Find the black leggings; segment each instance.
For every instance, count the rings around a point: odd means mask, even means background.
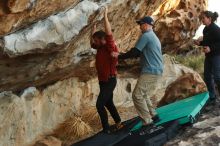
[[[113,92],[115,88],[117,82],[116,77],[112,77],[106,82],[100,81],[99,84],[100,88],[100,92],[96,103],[96,107],[101,120],[102,126],[104,130],[109,128],[108,117],[107,112],[105,108],[106,107],[110,113],[113,118],[115,122],[116,123],[122,122],[121,121],[121,119],[113,102]]]
[[[210,57],[206,57],[205,59],[204,68],[204,80],[207,86],[209,93],[210,99],[216,99],[216,97],[215,84],[217,85],[218,91],[219,93],[220,91],[220,56],[214,56]]]

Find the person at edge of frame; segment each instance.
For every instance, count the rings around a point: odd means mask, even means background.
[[[220,27],[215,24],[215,20],[216,21],[218,17],[218,13],[217,12],[205,11],[203,13],[202,11],[201,18],[202,22],[205,26],[205,28],[203,30],[203,37],[201,37],[197,40],[195,40],[195,44],[203,47],[203,49],[202,49],[205,54],[204,69],[204,80],[208,89],[209,93],[210,101],[209,103],[214,104],[216,103],[217,95],[215,89],[215,84],[217,87],[218,91],[218,95],[220,95],[219,92],[220,94]]]

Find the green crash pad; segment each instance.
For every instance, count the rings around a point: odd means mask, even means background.
[[[156,125],[160,125],[167,122],[174,120],[178,120],[180,124],[193,123],[195,122],[196,115],[200,113],[201,110],[208,100],[209,99],[209,95],[208,92],[205,92],[200,94],[175,102],[161,107],[156,109],[156,111],[161,119],[160,122],[156,123]],[[140,122],[131,130],[134,131],[138,129],[142,126],[142,123]]]

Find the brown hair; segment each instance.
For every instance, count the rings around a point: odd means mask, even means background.
[[[211,21],[214,22],[217,20],[218,16],[219,16],[217,12],[205,11],[204,10],[203,15],[204,15],[209,18],[211,18]]]
[[[106,33],[103,31],[102,30],[95,32],[92,36],[93,38],[97,37],[95,38],[102,39],[106,37]]]

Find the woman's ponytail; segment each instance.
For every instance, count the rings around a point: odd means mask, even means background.
[[[214,12],[213,14],[212,21],[215,22],[217,20],[218,16],[219,16],[217,12]]]

